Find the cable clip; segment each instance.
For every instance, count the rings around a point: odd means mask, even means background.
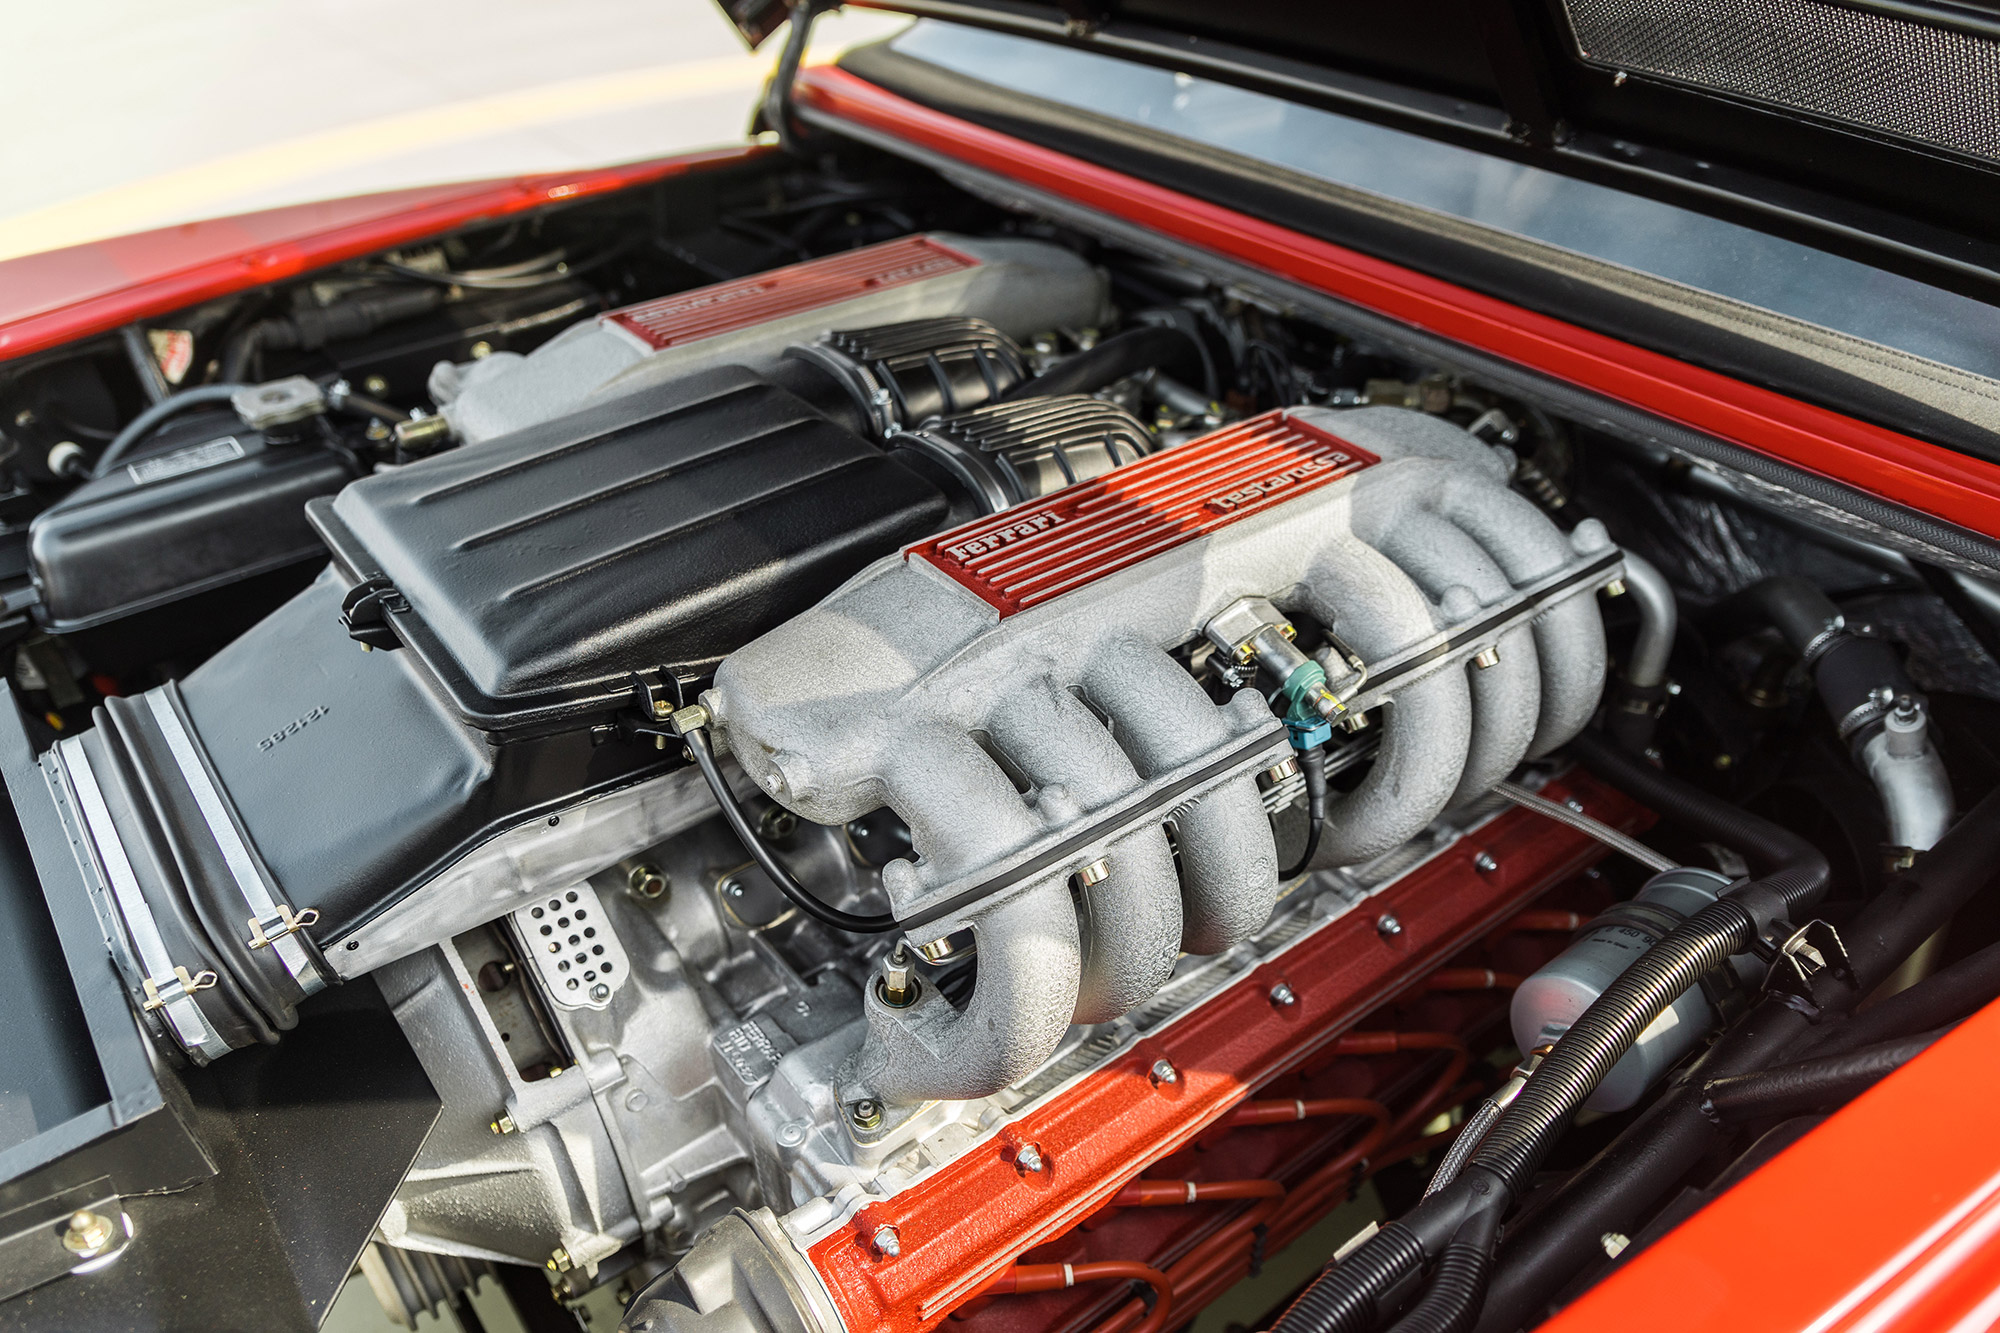
[[[1767,991],[1783,996],[1792,996],[1804,1001],[1816,1011],[1824,1006],[1820,991],[1831,976],[1851,986],[1855,983],[1847,952],[1834,927],[1825,921],[1814,919],[1790,934],[1778,947],[1765,983]]]
[[[251,932],[248,947],[254,950],[264,948],[317,922],[321,918],[317,908],[308,908],[295,914],[287,904],[277,904],[275,918],[269,923],[254,917],[248,920]]]

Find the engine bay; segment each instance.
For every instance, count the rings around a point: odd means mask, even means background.
[[[1768,992],[1826,1008],[1821,974],[1867,978],[1839,941],[2000,782],[2000,587],[1982,565],[1324,322],[1287,297],[980,197],[865,149],[826,149],[812,166],[774,154],[458,233],[194,307],[137,331],[0,365],[0,423],[13,490],[0,501],[0,611],[25,729],[134,1020],[190,1081],[287,1038],[342,989],[378,987],[439,1108],[367,1239],[359,1270],[405,1322],[495,1270],[541,1270],[560,1304],[615,1291],[628,1329],[1053,1328],[1148,1333],[1182,1324],[1332,1214],[1447,1254],[1476,1208],[1433,1237],[1391,1221],[1486,1171],[1543,1215]],[[1694,923],[1724,939],[1616,1045],[1588,1017]],[[1717,1190],[1811,1126],[1752,1098],[1685,1187]],[[1976,903],[1912,955],[1886,997],[1987,948],[2000,921]],[[1533,1074],[1580,1051],[1575,1097],[1544,1111]],[[1585,1118],[1531,1140],[1509,1117]],[[1609,1234],[1567,1290],[1619,1261]]]

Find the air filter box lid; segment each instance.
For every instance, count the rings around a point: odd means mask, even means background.
[[[466,722],[499,735],[565,730],[601,719],[630,700],[633,672],[701,675],[734,648],[813,604],[865,564],[937,529],[948,501],[935,487],[761,376],[742,367],[719,367],[360,482],[308,511],[348,576],[380,593],[381,623],[416,656]]]

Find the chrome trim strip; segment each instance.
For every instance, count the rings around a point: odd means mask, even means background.
[[[69,738],[56,744],[63,769],[83,818],[95,870],[109,885],[140,964],[148,977],[163,987],[175,980],[175,967],[128,857],[124,851],[81,738]],[[228,1053],[229,1045],[209,1026],[194,999],[183,991],[166,1000],[162,1009],[182,1046],[212,1059]]]
[[[236,825],[221,791],[216,785],[167,691],[173,687],[167,684],[143,694],[160,727],[165,740],[251,915],[268,930],[282,923],[276,899]],[[326,981],[301,943],[289,933],[275,936],[270,947],[295,981],[308,996],[323,988]]]

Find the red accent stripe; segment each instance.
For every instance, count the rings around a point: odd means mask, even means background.
[[[800,96],[810,106],[1198,246],[1698,430],[1986,535],[2000,537],[2000,467],[1661,355],[1435,278],[923,107],[829,65],[802,74]]]
[[[925,236],[912,236],[658,298],[600,316],[601,320],[619,323],[656,349],[685,344],[859,297],[870,291],[895,287],[976,266],[981,262]]]
[[[438,235],[474,222],[638,186],[688,172],[743,163],[770,150],[755,145],[663,158],[584,172],[524,176],[379,193],[201,221],[0,261],[0,359],[14,358],[175,311],[197,303]]]
[[[1376,456],[1312,424],[1292,418],[1281,410],[1241,422],[1090,481],[1067,487],[1049,498],[977,520],[907,549],[905,555],[925,559],[1007,616],[1062,595],[1380,461]]]

